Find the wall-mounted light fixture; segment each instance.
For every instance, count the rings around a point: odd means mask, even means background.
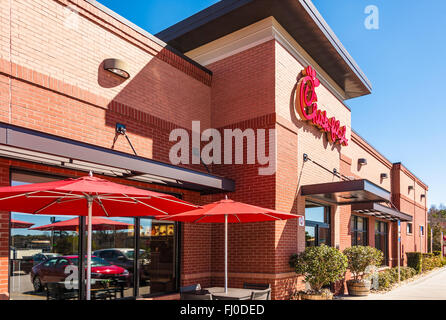
[[[381,173],[380,177],[382,178],[380,179],[387,179],[388,178],[388,174],[386,173]]]
[[[358,164],[361,165],[367,165],[367,159],[363,158],[359,158],[358,160]]]
[[[125,79],[127,79],[131,76],[127,70],[128,70],[127,64],[123,61],[119,59],[110,58],[112,59],[108,59],[104,60],[104,69],[112,73]]]
[[[408,186],[408,190],[409,192],[413,190],[415,188],[412,186]]]

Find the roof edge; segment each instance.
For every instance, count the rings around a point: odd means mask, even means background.
[[[191,59],[176,49],[166,43],[160,39],[156,36],[143,29],[104,5],[95,0],[85,0],[86,2],[108,15],[139,33],[150,40],[170,51],[205,72],[212,75],[212,71],[211,71],[197,62]]]

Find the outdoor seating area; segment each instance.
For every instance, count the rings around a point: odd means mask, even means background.
[[[185,286],[180,289],[181,300],[271,300],[271,289],[269,284],[245,284],[243,288],[229,288],[228,287],[226,291],[224,287],[213,287],[202,289],[200,284],[194,284],[196,285]]]
[[[31,299],[64,300],[80,299],[95,300],[111,300],[143,295],[153,295],[158,293],[175,292],[177,288],[174,267],[176,223],[223,223],[225,228],[224,287],[203,288],[198,284],[180,288],[180,298],[186,300],[271,300],[271,288],[269,284],[244,283],[243,288],[228,288],[228,224],[287,220],[300,217],[297,215],[234,201],[227,198],[201,207],[169,195],[126,186],[96,177],[91,174],[77,179],[56,180],[42,183],[30,183],[15,181],[13,186],[0,188],[2,209],[14,211],[22,218],[34,220],[29,222],[14,219],[14,237],[11,243],[13,259],[16,263],[11,274],[14,286],[13,291],[17,298],[27,297]],[[27,213],[37,213],[47,218],[31,218]],[[79,274],[80,265],[85,265],[85,273]],[[51,223],[43,223],[48,217]],[[73,212],[78,212],[78,216],[73,216]],[[136,227],[141,231],[135,233]],[[61,216],[62,220],[56,221]]]

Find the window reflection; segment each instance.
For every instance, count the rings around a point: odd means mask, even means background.
[[[388,262],[388,251],[387,230],[387,223],[380,221],[376,221],[375,224],[375,248],[376,248],[382,251],[384,255],[383,263],[385,266]]]
[[[101,259],[113,266],[112,270],[106,274],[103,272],[94,272],[92,267],[92,274],[95,273],[93,277],[102,278],[106,278],[114,280],[113,285],[117,287],[122,297],[133,297],[134,258],[134,218],[102,218],[93,219],[92,230],[92,244],[93,256]]]
[[[351,237],[352,246],[360,245],[365,246],[369,245],[368,244],[368,219],[360,216],[352,215],[351,218],[351,231],[352,239]]]
[[[62,257],[78,255],[78,242],[79,236],[76,231],[40,230],[33,230],[22,228],[11,228],[10,255],[10,298],[14,300],[24,300],[47,299],[45,288],[49,282],[63,282],[67,276],[62,263],[66,260],[62,260],[58,267],[56,264]],[[75,217],[61,216],[34,215],[18,213],[11,213],[11,219],[30,222],[34,224],[34,226],[45,225],[60,221],[68,220]]]
[[[57,216],[39,215],[11,212],[10,249],[9,277],[10,291],[10,299],[15,300],[46,300],[48,296],[46,287],[49,283],[64,282],[67,277],[72,275],[74,269],[70,270],[65,269],[68,265],[66,256],[78,255],[79,234],[75,227],[73,230],[39,229],[37,227],[76,218],[75,216]],[[32,183],[55,181],[56,178],[22,174],[23,173],[12,173],[12,186],[22,185]],[[78,290],[74,289],[69,291],[71,298],[78,298]],[[26,222],[26,224],[14,223],[14,221]]]
[[[141,251],[139,263],[141,271],[140,276],[140,295],[154,294],[164,292],[171,292],[176,290],[176,249],[176,227],[175,223],[166,221],[161,221],[153,219],[142,218],[140,221],[140,242],[139,244]]]
[[[307,226],[305,228],[306,248],[307,247],[315,246],[315,227]]]
[[[92,272],[91,293],[92,299],[114,299],[134,296],[135,292],[139,295],[157,294],[177,290],[177,236],[176,223],[154,220],[150,218],[106,217],[92,217]],[[10,260],[10,298],[15,300],[34,299],[44,300],[49,299],[79,299],[79,266],[81,262],[79,258],[82,250],[86,254],[86,227],[83,237],[84,248],[80,248],[79,216],[59,216],[33,215],[22,213],[11,213]],[[11,172],[12,186],[33,183],[54,181],[64,179],[19,172]],[[139,283],[139,291],[134,287],[135,279],[135,251],[136,235],[139,235],[139,257],[137,265]],[[140,220],[140,229],[135,233],[134,227]]]
[[[305,220],[306,226],[305,230],[306,234],[306,246],[317,246],[322,244],[331,245],[330,213],[330,207],[307,201],[305,209]]]

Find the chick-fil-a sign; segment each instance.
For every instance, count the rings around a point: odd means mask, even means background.
[[[316,78],[316,72],[310,65],[302,71],[302,76],[298,82],[296,96],[295,107],[302,119],[309,121],[326,133],[329,140],[333,143],[338,143],[344,146],[348,146],[348,141],[346,137],[346,126],[340,126],[340,122],[334,117],[328,118],[326,111],[318,109],[317,101],[317,97],[315,89],[320,85],[320,81]]]

